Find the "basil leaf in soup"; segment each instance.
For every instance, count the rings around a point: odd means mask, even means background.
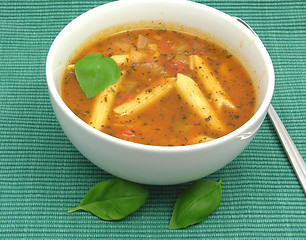
[[[80,59],[75,65],[75,72],[77,80],[79,83],[81,88],[84,92],[87,98],[91,98],[102,91],[107,87],[117,81],[120,77],[121,73],[119,68],[115,61],[112,58],[106,57],[102,54],[98,53],[92,53]]]
[[[144,188],[141,185],[124,180],[116,178],[111,180],[103,181],[97,184],[90,189],[84,198],[81,202],[80,205],[68,211],[69,214],[78,210],[83,210],[91,213],[100,218],[104,220],[119,220],[129,215],[139,209],[146,201],[148,197],[148,191]]]
[[[191,185],[184,191],[180,194],[175,204],[173,213],[169,225],[169,229],[177,229],[184,228],[190,225],[203,221],[213,212],[217,209],[221,202],[222,197],[221,180],[218,182],[206,180],[199,180]]]

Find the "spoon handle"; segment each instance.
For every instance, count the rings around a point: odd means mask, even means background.
[[[305,195],[306,193],[306,164],[295,145],[285,127],[278,116],[272,105],[270,105],[268,111],[270,118],[271,119],[283,146],[285,150],[293,168],[304,191]]]

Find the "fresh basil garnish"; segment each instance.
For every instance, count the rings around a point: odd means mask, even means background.
[[[102,91],[107,87],[117,81],[120,77],[121,73],[119,68],[115,61],[112,58],[106,57],[102,54],[98,53],[92,53],[80,59],[75,65],[75,71],[76,77],[79,83],[81,88],[85,94],[87,98],[91,98]]]
[[[109,180],[100,182],[91,188],[78,207],[76,207],[68,211],[69,214],[78,210],[83,210],[91,213],[104,220],[119,220],[125,217],[139,209],[146,201],[148,196],[148,191],[144,188],[138,184],[127,181],[120,179],[117,178]]]
[[[169,229],[178,229],[186,227],[202,221],[206,219],[209,215],[217,209],[221,202],[222,197],[221,180],[218,182],[206,180],[199,180],[191,185],[183,192],[179,196],[175,204],[173,213],[169,225]]]

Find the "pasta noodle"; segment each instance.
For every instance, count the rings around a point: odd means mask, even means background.
[[[214,129],[220,130],[224,129],[224,127],[218,118],[216,114],[210,105],[209,101],[206,98],[201,91],[197,84],[190,78],[182,74],[177,74],[176,88],[182,97],[194,111],[195,112]]]
[[[172,90],[175,82],[176,78],[162,78],[158,83],[151,87],[146,89],[140,93],[132,100],[119,106],[115,107],[114,112],[120,115],[124,115],[128,114],[135,113],[147,107],[164,96]]]
[[[192,69],[194,69],[201,80],[204,87],[208,94],[210,94],[217,106],[220,107],[223,105],[225,105],[231,108],[235,108],[235,107],[231,101],[230,98],[223,89],[219,82],[214,76],[213,74],[204,63],[203,59],[200,57],[196,55],[191,55],[191,61],[189,61],[193,64]]]
[[[122,64],[127,63],[130,59],[129,55],[127,54],[123,55],[114,55],[110,57],[119,65],[124,65]],[[69,72],[73,72],[75,69],[75,65],[73,64],[71,64],[66,66],[65,70]]]
[[[119,65],[121,65],[127,63],[129,61],[130,57],[128,54],[124,54],[126,55],[114,55],[110,57]]]
[[[118,81],[106,88],[100,93],[96,96],[96,98],[92,111],[91,117],[89,121],[89,125],[90,125],[96,129],[101,130],[104,128],[110,111],[119,87],[122,80],[124,76],[124,72],[123,72],[120,79]]]
[[[73,72],[75,69],[75,65],[73,64],[69,64],[71,65],[67,65],[65,70],[69,72]]]
[[[199,135],[197,136],[193,139],[194,143],[194,144],[199,143],[208,142],[214,140],[214,138],[204,135]]]

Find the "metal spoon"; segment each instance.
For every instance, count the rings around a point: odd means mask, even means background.
[[[268,111],[269,116],[277,132],[279,138],[285,150],[293,168],[296,174],[305,194],[306,194],[306,164],[295,145],[285,127],[274,109],[272,105],[270,105]]]

